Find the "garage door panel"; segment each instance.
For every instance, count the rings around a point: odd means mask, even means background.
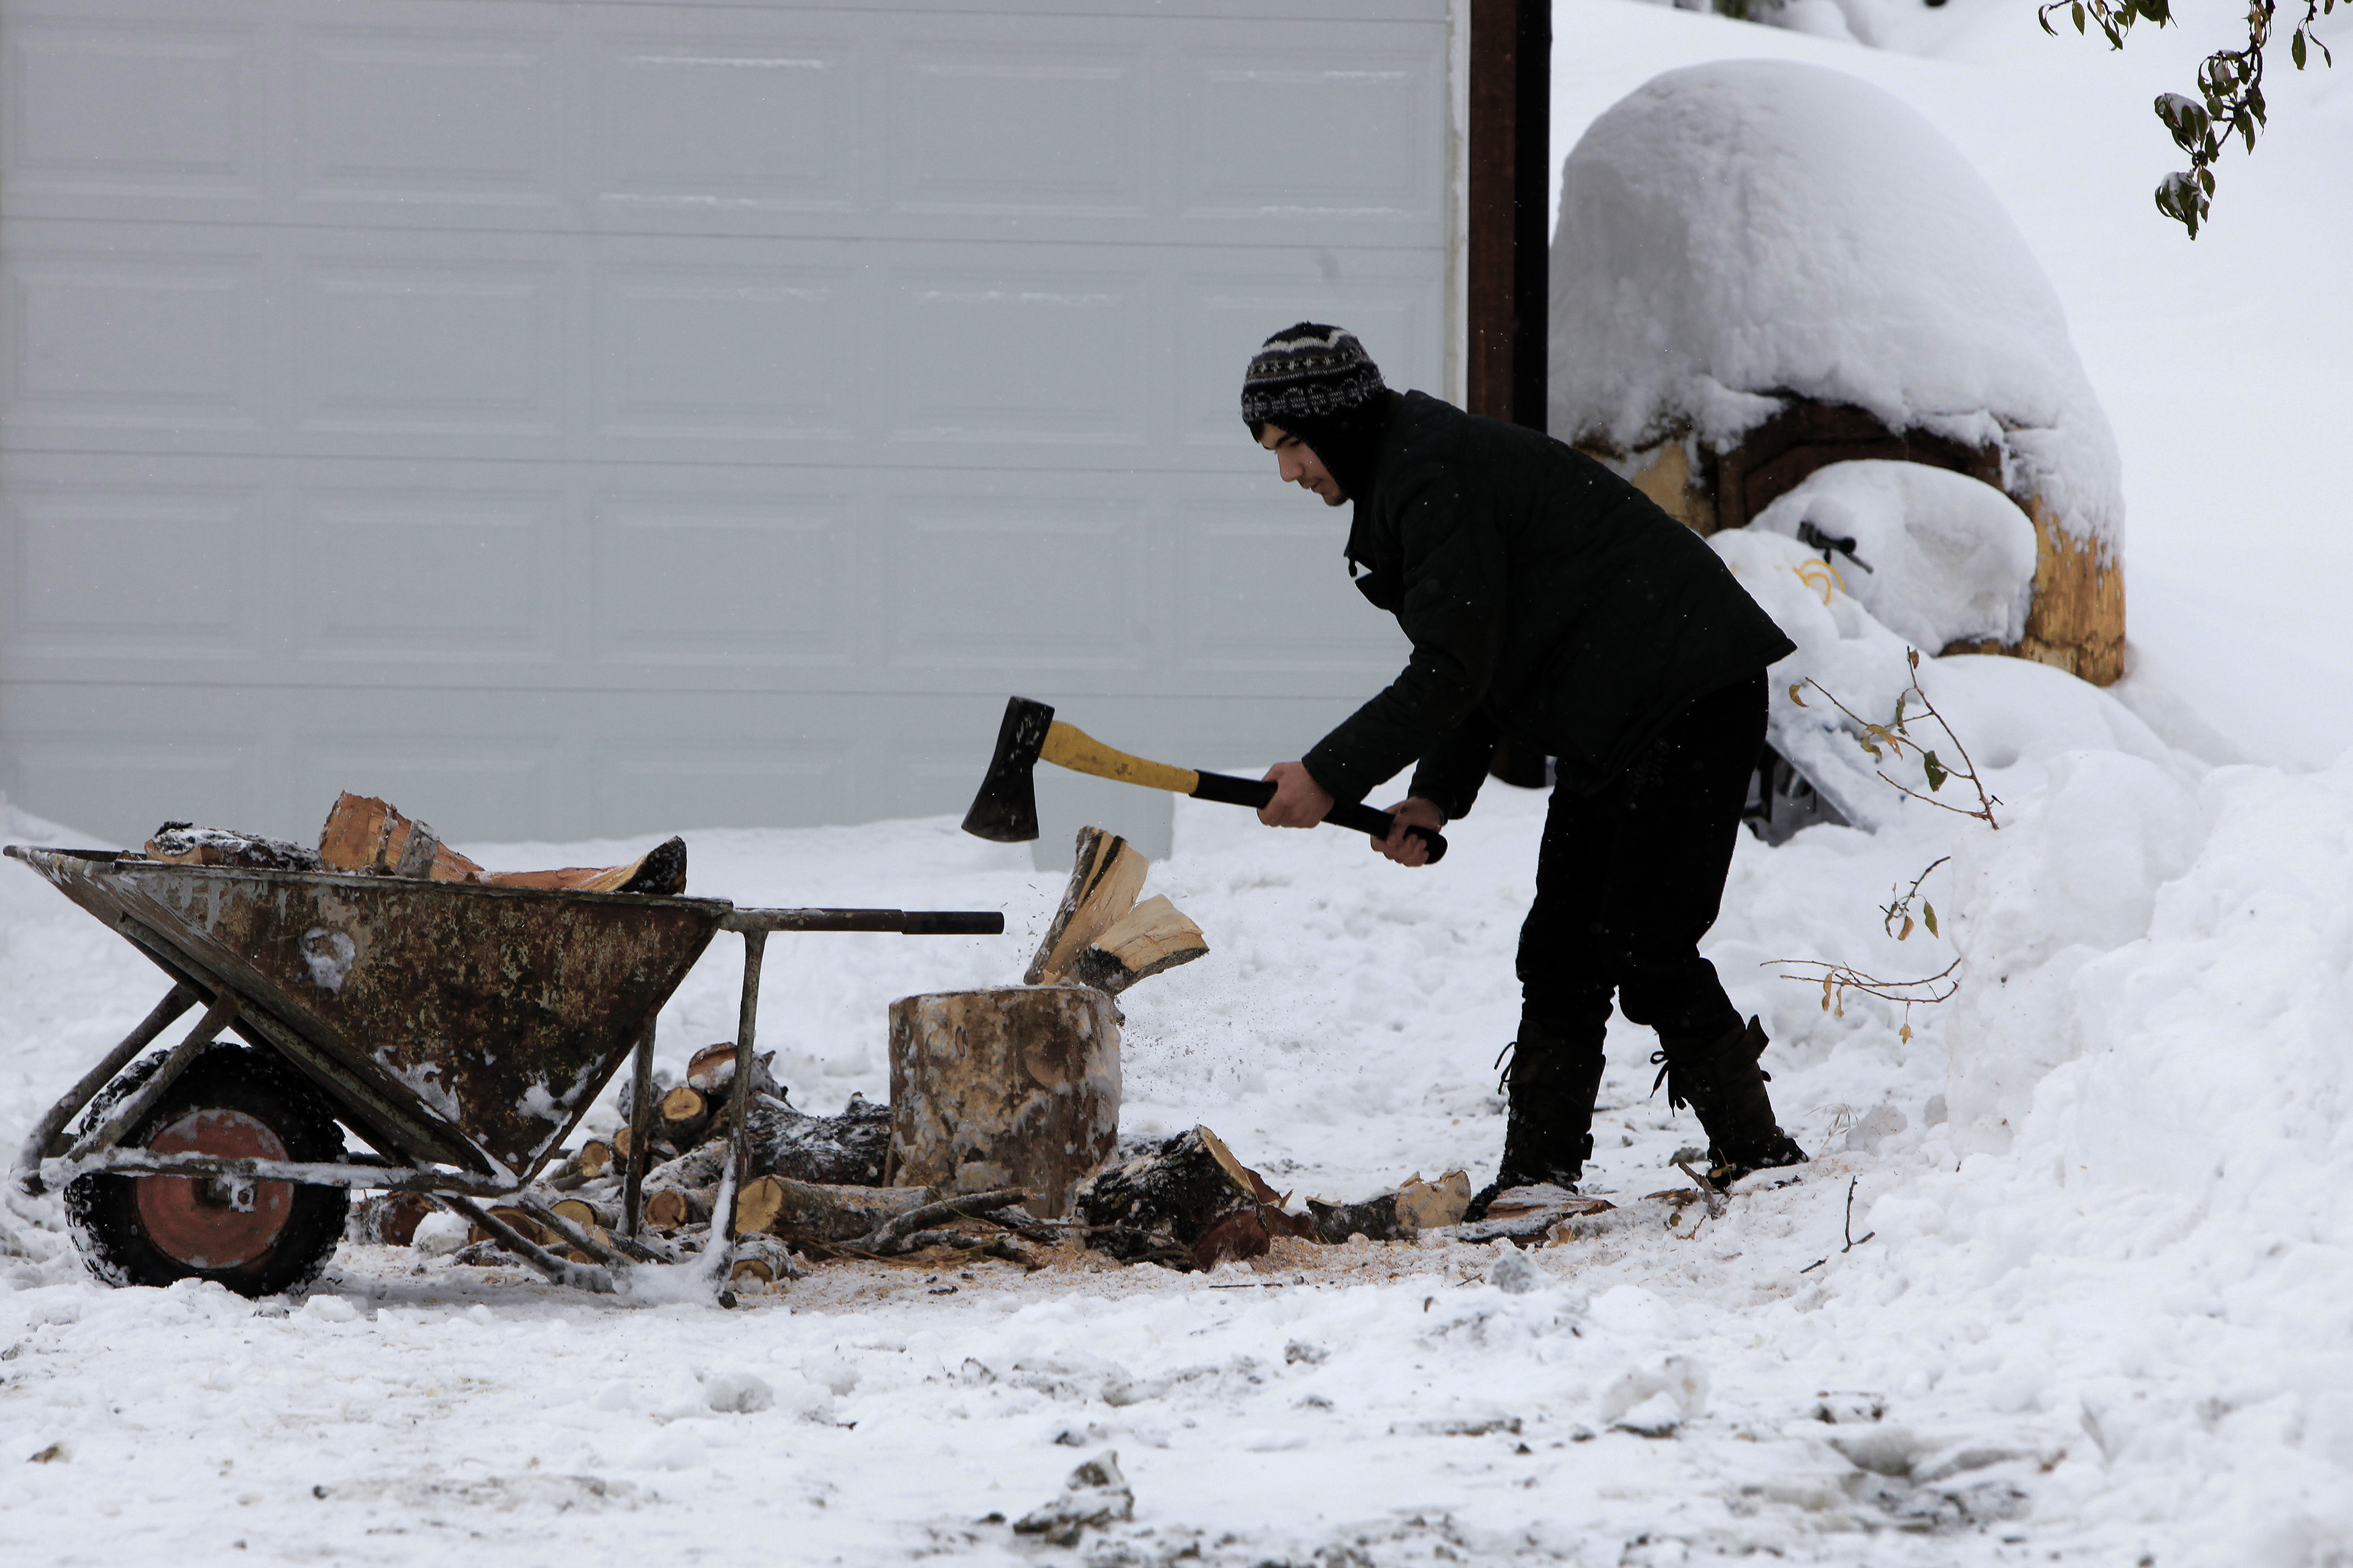
[[[596,503],[596,601],[591,622],[598,662],[666,666],[751,665],[815,670],[840,668],[863,652],[855,607],[871,597],[858,571],[853,508],[844,497],[655,493],[600,496]]]
[[[259,28],[191,22],[183,16],[79,21],[52,16],[12,22],[5,46],[5,148],[0,148],[0,166],[14,194],[125,197],[146,206],[158,197],[199,197],[252,204],[267,195],[265,39]],[[136,105],[136,112],[92,114],[91,104]]]
[[[258,612],[268,587],[259,539],[259,492],[237,487],[74,486],[10,487],[2,504],[15,547],[8,569],[8,626],[0,648],[12,662],[18,657],[62,659],[209,659],[249,667],[265,658],[269,640]]]
[[[294,581],[284,607],[297,670],[352,661],[389,661],[414,666],[552,661],[560,650],[562,495],[552,490],[405,487],[299,491],[291,498],[287,531]]]
[[[1059,503],[1040,498],[902,500],[891,538],[886,593],[896,619],[897,665],[910,667],[1115,668],[1140,664],[1153,642],[1153,629],[1137,587],[1149,581],[1137,503],[1109,496]]]
[[[889,431],[897,442],[1142,443],[1149,407],[1137,350],[1138,334],[1150,334],[1152,310],[1145,279],[1137,273],[1068,268],[1052,257],[1039,257],[1026,268],[985,265],[922,270],[895,279],[884,304],[893,352]]]
[[[564,187],[563,100],[565,83],[559,36],[553,32],[438,27],[300,27],[292,38],[294,193],[298,200],[382,203],[426,200],[554,205]]]
[[[902,45],[892,65],[891,203],[904,212],[1140,216],[1147,205],[1153,103],[1137,50],[1106,47],[1081,47],[1002,38]]]
[[[207,432],[261,428],[268,408],[266,279],[257,257],[165,249],[148,252],[63,243],[35,231],[6,255],[6,350],[12,366],[5,415],[8,421],[54,428],[145,430],[199,426]]]
[[[1282,221],[1353,219],[1388,223],[1438,217],[1445,184],[1435,175],[1446,143],[1445,55],[1420,31],[1396,30],[1391,48],[1361,47],[1359,39],[1384,30],[1367,27],[1339,49],[1325,41],[1285,50],[1274,28],[1261,47],[1202,49],[1187,60],[1187,123],[1176,144],[1182,150],[1181,200],[1187,216]],[[1315,134],[1300,136],[1301,125],[1315,126]]]
[[[598,384],[603,434],[731,441],[807,438],[845,440],[853,437],[852,408],[859,378],[853,346],[859,342],[857,289],[846,269],[769,265],[722,268],[649,264],[605,269],[597,303]]]
[[[601,33],[594,42],[591,165],[584,174],[608,222],[634,226],[639,216],[664,208],[686,209],[686,220],[707,230],[715,213],[727,213],[738,223],[750,212],[848,212],[856,199],[860,55],[859,41],[839,29],[852,18],[818,13],[705,13],[694,33]]]
[[[435,258],[369,261],[312,256],[298,263],[295,353],[295,420],[311,430],[394,435],[553,436],[565,424],[560,357],[565,319],[555,264]]]

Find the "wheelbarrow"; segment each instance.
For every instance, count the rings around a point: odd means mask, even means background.
[[[523,889],[393,877],[275,871],[157,862],[132,853],[9,846],[5,855],[22,861],[155,962],[173,984],[150,1014],[41,1117],[18,1152],[10,1178],[28,1196],[62,1188],[76,1242],[92,1272],[119,1286],[208,1278],[249,1297],[301,1289],[324,1268],[341,1237],[353,1188],[416,1193],[465,1217],[554,1282],[605,1293],[626,1289],[634,1265],[683,1262],[668,1242],[641,1234],[640,1193],[651,1141],[650,1068],[656,1016],[719,931],[740,933],[744,946],[729,1147],[699,1270],[723,1302],[734,1257],[734,1195],[746,1164],[754,1026],[765,943],[770,932],[882,931],[913,934],[1002,934],[1001,912],[739,908],[723,900]],[[566,1220],[533,1180],[630,1057],[636,1060],[630,1158],[619,1228],[610,1234]],[[512,1206],[564,1245],[560,1256],[490,1210]],[[198,1021],[168,1050],[134,1063],[177,1019],[201,1005]],[[370,1150],[347,1152],[344,1127]]]

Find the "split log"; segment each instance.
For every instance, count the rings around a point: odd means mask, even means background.
[[[904,997],[890,1008],[891,1149],[894,1184],[935,1186],[950,1194],[1019,1185],[1032,1194],[1030,1211],[1040,1218],[1067,1216],[1076,1186],[1113,1154],[1116,1142],[1121,1083],[1117,1012],[1108,995],[1082,986],[1027,986]]]
[[[1099,827],[1086,826],[1078,831],[1073,872],[1056,914],[1022,978],[1027,985],[1051,984],[1065,979],[1081,954],[1134,908],[1151,863],[1123,838]]]
[[[308,872],[322,869],[320,855],[298,844],[239,831],[198,826],[186,822],[165,822],[143,846],[146,858],[168,863]]]
[[[479,865],[441,843],[429,826],[411,821],[384,800],[343,793],[336,800],[322,830],[317,859],[329,870],[347,873],[424,877],[433,880],[475,882],[486,879]]]
[[[738,1200],[736,1217],[738,1234],[766,1233],[799,1242],[847,1242],[869,1236],[901,1216],[931,1204],[938,1195],[929,1188],[820,1184],[766,1175],[746,1184]]]
[[[1138,905],[1107,928],[1079,953],[1071,967],[1070,977],[1114,996],[1138,981],[1203,956],[1208,949],[1200,929],[1165,896],[1157,896]]]
[[[1312,1237],[1313,1222],[1282,1210],[1282,1199],[1257,1173],[1241,1164],[1210,1129],[1198,1126],[1167,1140],[1150,1152],[1100,1173],[1077,1196],[1077,1214],[1094,1232],[1088,1244],[1120,1258],[1137,1258],[1175,1243],[1203,1270],[1225,1258],[1247,1258],[1266,1254],[1274,1237]]]
[[[630,863],[608,868],[565,868],[541,871],[487,873],[482,879],[496,886],[670,896],[683,894],[687,880],[687,849],[681,838],[672,837]]]
[[[1311,1198],[1307,1201],[1317,1241],[1340,1245],[1359,1233],[1375,1241],[1411,1239],[1421,1232],[1461,1223],[1472,1194],[1466,1172],[1449,1172],[1435,1183],[1426,1183],[1417,1174],[1395,1190],[1356,1204],[1335,1204]]]

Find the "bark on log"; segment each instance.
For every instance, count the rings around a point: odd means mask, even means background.
[[[928,1188],[819,1184],[767,1175],[747,1184],[739,1198],[736,1215],[739,1234],[765,1233],[800,1242],[846,1242],[867,1237],[899,1217],[932,1204],[937,1194]]]
[[[165,822],[143,847],[146,858],[168,863],[311,872],[323,869],[319,855],[303,846],[235,830],[201,826],[186,822]]]
[[[354,1209],[346,1232],[353,1240],[403,1247],[411,1245],[418,1224],[427,1215],[435,1211],[436,1205],[422,1193],[398,1192],[370,1196]]]
[[[1435,1183],[1423,1182],[1418,1174],[1395,1190],[1356,1204],[1334,1204],[1313,1198],[1307,1199],[1316,1240],[1329,1244],[1344,1244],[1352,1235],[1362,1234],[1371,1240],[1411,1239],[1422,1231],[1461,1223],[1472,1193],[1466,1172],[1448,1172]]]
[[[1026,985],[1052,984],[1065,978],[1082,952],[1133,909],[1149,868],[1149,861],[1120,837],[1092,826],[1078,830],[1074,869],[1055,917],[1023,976]]]
[[[755,1094],[748,1117],[751,1169],[754,1173],[822,1184],[877,1186],[884,1182],[890,1149],[892,1110],[853,1095],[840,1116],[822,1117],[805,1114],[781,1099]]]
[[[1207,1270],[1222,1258],[1246,1258],[1265,1254],[1277,1236],[1306,1237],[1314,1234],[1311,1220],[1283,1212],[1281,1198],[1257,1173],[1241,1164],[1209,1129],[1198,1126],[1099,1174],[1078,1194],[1077,1214],[1090,1227],[1106,1227],[1104,1234],[1090,1237],[1090,1244],[1121,1258],[1136,1258],[1173,1243],[1189,1254],[1196,1266]]]
[[[688,1086],[714,1100],[724,1099],[732,1085],[737,1047],[733,1041],[712,1044],[692,1054],[685,1080]],[[775,1080],[772,1069],[774,1052],[757,1053],[754,1059],[753,1092],[785,1100],[785,1089]]]
[[[1033,1194],[1029,1206],[1038,1217],[1067,1216],[1074,1192],[1115,1150],[1121,1085],[1117,1011],[1106,994],[1080,986],[1026,986],[903,997],[891,1005],[891,1146],[894,1184],[936,1186],[945,1194],[1020,1186]]]
[[[1114,995],[1143,979],[1201,957],[1208,949],[1200,929],[1162,895],[1144,901],[1107,928],[1076,956],[1069,977]]]

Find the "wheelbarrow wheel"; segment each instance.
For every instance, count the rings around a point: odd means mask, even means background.
[[[346,1188],[265,1181],[237,1184],[202,1177],[98,1175],[82,1176],[68,1186],[64,1206],[80,1254],[90,1271],[113,1286],[165,1286],[188,1279],[210,1279],[249,1298],[301,1289],[324,1269],[343,1233],[350,1202]],[[272,1053],[223,1044],[200,1054],[121,1142],[163,1152],[198,1152],[229,1157],[329,1162],[343,1155],[343,1136],[331,1111],[311,1086]],[[82,1126],[95,1127],[162,1062],[162,1052],[136,1065],[90,1109]]]

